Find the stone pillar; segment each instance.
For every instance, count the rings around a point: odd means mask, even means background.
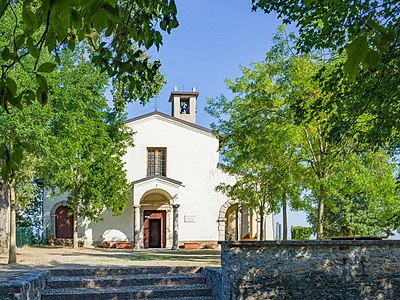
[[[246,237],[247,239],[251,238],[249,234],[249,217],[248,208],[244,206],[242,206],[241,211],[241,238],[242,238]]]
[[[134,249],[140,249],[140,205],[134,205]]]
[[[261,231],[261,219],[259,215],[257,213],[256,223],[257,221],[257,240],[262,240],[261,233],[260,235]]]
[[[220,218],[217,220],[218,226],[218,233],[219,239],[220,241],[224,241],[226,239],[225,234],[225,226],[226,218]]]
[[[178,220],[179,214],[178,209],[180,205],[178,204],[174,204],[172,205],[173,211],[173,243],[172,250],[177,250],[179,249],[178,240],[178,225],[179,227]]]

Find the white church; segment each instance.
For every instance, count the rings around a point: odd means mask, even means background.
[[[119,216],[114,216],[108,211],[103,212],[103,220],[96,223],[83,219],[78,220],[78,238],[86,245],[99,245],[104,242],[129,242],[131,248],[168,248],[176,249],[185,243],[194,242],[200,244],[228,239],[239,240],[247,240],[258,239],[260,220],[256,213],[235,203],[222,193],[214,191],[219,183],[233,183],[235,179],[222,172],[218,167],[219,161],[219,140],[210,130],[196,124],[196,102],[199,95],[195,88],[188,92],[177,91],[175,87],[169,98],[171,105],[171,115],[156,111],[127,120],[125,124],[135,132],[134,139],[135,146],[128,149],[124,159],[127,179],[131,182],[132,189],[123,213]],[[72,238],[72,229],[73,217],[69,216],[65,197],[60,196],[52,200],[46,197],[44,203],[44,227],[48,236],[63,239]],[[268,215],[264,221],[267,239],[273,239],[273,215]]]

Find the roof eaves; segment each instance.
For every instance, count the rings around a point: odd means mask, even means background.
[[[183,120],[180,119],[161,112],[156,111],[154,112],[148,113],[143,115],[132,118],[125,121],[124,120],[124,124],[127,124],[153,116],[160,116],[177,122],[194,128],[210,133],[214,134],[212,130],[202,126]]]
[[[154,175],[146,177],[134,181],[130,183],[133,185],[144,182],[149,181],[155,179],[160,179],[171,183],[177,185],[182,185],[182,182],[174,179],[159,175]]]

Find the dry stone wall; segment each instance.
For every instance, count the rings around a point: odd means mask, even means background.
[[[221,258],[222,270],[220,288],[224,290],[222,299],[400,299],[400,241],[384,240],[386,241],[280,241],[244,242],[220,242],[222,249]]]
[[[44,270],[37,270],[29,268],[25,270],[23,267],[13,266],[15,268],[5,269],[0,272],[0,299],[3,300],[41,300],[41,295],[45,287],[46,279],[48,275],[48,271]]]

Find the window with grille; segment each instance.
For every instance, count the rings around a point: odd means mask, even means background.
[[[166,148],[148,148],[147,151],[147,176],[151,176],[156,175],[166,176]]]

